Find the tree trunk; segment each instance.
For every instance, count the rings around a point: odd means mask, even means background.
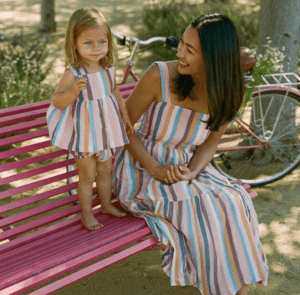
[[[287,71],[297,73],[299,53],[300,27],[299,28],[300,20],[300,0],[261,0],[260,24],[259,33],[258,54],[263,52],[263,47],[266,43],[266,37],[270,37],[272,42],[272,47],[278,47],[280,48],[285,47],[285,54],[290,60],[289,66],[285,63],[284,71]]]
[[[42,32],[48,33],[53,32],[55,32],[56,28],[55,15],[54,4],[54,0],[41,0],[41,19],[39,27],[39,31]]]
[[[261,0],[260,26],[259,33],[259,42],[257,50],[257,54],[264,54],[264,47],[267,43],[266,37],[270,37],[272,42],[270,47],[278,47],[286,56],[284,64],[284,72],[292,72],[297,74],[298,70],[299,49],[300,31],[300,0]],[[297,134],[295,118],[295,104],[287,102],[285,103],[281,113],[280,118],[276,125],[276,122],[283,99],[275,99],[275,96],[272,96],[273,100],[271,105],[271,96],[263,99],[261,103],[263,114],[269,114],[264,118],[265,126],[267,126],[265,134],[269,135],[275,125],[274,133],[270,140],[274,149],[274,157],[270,157],[269,161],[274,161],[277,157],[282,145],[277,138],[280,138],[281,143],[292,139],[299,140],[299,134]],[[252,124],[254,115],[258,118],[263,118],[258,102],[255,108],[252,109]],[[299,154],[300,150],[292,147],[289,151],[288,148],[284,152],[282,161],[285,161],[284,157],[289,156],[289,153]],[[259,149],[255,151],[257,160],[265,155]],[[261,138],[266,139],[261,130]],[[276,82],[270,79],[269,83],[273,84]],[[283,46],[286,50],[282,50]],[[295,78],[292,82],[296,82]]]

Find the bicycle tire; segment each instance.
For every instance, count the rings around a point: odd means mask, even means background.
[[[283,104],[283,107],[292,107],[288,122],[282,112],[279,116],[278,123],[273,136],[269,141],[270,147],[267,146],[255,149],[250,149],[244,146],[245,150],[220,152],[222,153],[216,153],[212,161],[213,166],[222,174],[231,180],[239,179],[249,184],[254,187],[262,186],[281,179],[295,169],[300,163],[300,97],[296,94],[280,90],[261,90],[260,94],[262,99],[263,105],[261,109],[264,116],[265,122],[270,122],[272,114],[274,123],[274,115],[268,111],[267,107],[271,103]],[[243,116],[243,120],[253,128],[253,132],[261,138],[267,138],[263,135],[269,134],[273,126],[265,124],[265,134],[262,128],[258,123],[259,119],[253,117],[253,114],[251,106],[245,109]],[[254,137],[249,135],[244,138],[239,139],[235,142],[231,142],[231,146],[241,146],[245,145],[245,141],[253,145],[259,143]],[[259,103],[259,94],[257,93],[252,96],[252,107]],[[228,134],[224,134],[222,138],[228,138]],[[234,127],[235,123],[231,123],[230,127]],[[223,143],[224,148],[227,143]]]

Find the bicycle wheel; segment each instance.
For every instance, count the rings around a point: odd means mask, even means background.
[[[214,167],[231,180],[239,179],[253,186],[261,186],[279,180],[297,167],[300,163],[300,97],[293,93],[276,90],[271,91],[262,91],[253,95],[252,105],[246,107],[240,119],[250,126],[253,133],[261,139],[268,142],[268,145],[254,149],[254,145],[259,145],[259,141],[241,129],[235,121],[230,124],[222,139],[228,140],[234,136],[241,135],[240,137],[234,140],[220,144],[217,148],[238,148],[238,150],[225,151],[217,152],[212,161]]]

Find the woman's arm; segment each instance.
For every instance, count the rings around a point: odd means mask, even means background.
[[[70,70],[66,70],[63,76],[60,81],[57,89],[54,93],[52,98],[53,100],[53,104],[55,108],[60,109],[66,108],[72,101],[74,101],[79,94],[83,89],[86,89],[86,78],[80,77],[76,79],[75,78],[73,74]]]
[[[179,181],[186,180],[191,180],[196,178],[197,176],[210,162],[212,160],[217,148],[219,141],[227,128],[228,124],[224,124],[219,130],[215,132],[211,132],[209,136],[206,141],[197,147],[193,157],[190,162],[188,166],[177,165],[173,165],[168,173],[168,176],[165,182],[169,184],[175,183]]]
[[[161,101],[161,79],[159,69],[157,65],[152,65],[146,72],[136,86],[130,95],[126,102],[126,106],[132,125],[134,125],[139,119],[153,101]],[[149,173],[155,177],[158,181],[165,182],[167,175],[167,170],[171,167],[168,165],[162,165],[151,156],[145,148],[138,136],[135,132],[129,137],[130,144],[126,145],[127,149],[134,158],[149,171]]]

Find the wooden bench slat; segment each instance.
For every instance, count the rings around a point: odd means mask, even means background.
[[[67,219],[55,224],[51,225],[50,224],[47,228],[39,229],[38,231],[29,233],[29,234],[22,236],[17,239],[10,240],[9,242],[2,244],[0,250],[0,254],[5,253],[10,250],[19,248],[19,247],[37,240],[54,233],[67,229],[71,226],[76,223],[81,223],[80,218],[80,216],[74,216],[73,218]],[[0,233],[0,238],[1,236],[4,233]]]
[[[46,141],[45,141],[18,148],[14,148],[6,151],[0,152],[0,160],[3,159],[12,157],[17,156],[23,154],[25,154],[29,152],[34,151],[51,146],[51,142],[52,141],[48,140]],[[1,139],[0,141],[1,143]]]
[[[17,143],[36,138],[49,135],[48,128],[44,128],[44,129],[39,130],[28,133],[18,135],[5,138],[0,140],[0,147],[1,147]]]
[[[50,211],[73,203],[77,201],[78,199],[77,195],[71,195],[73,196],[66,197],[62,199],[37,207],[30,209],[20,213],[18,213],[12,216],[10,216],[0,220],[0,228],[28,219],[36,216]]]
[[[25,233],[43,226],[57,221],[77,213],[81,211],[80,206],[76,205],[52,214],[47,216],[41,217],[37,220],[31,221],[25,224],[23,224],[15,228],[0,233],[0,241],[2,241],[19,235]],[[92,207],[96,206],[99,202],[99,198],[92,200]],[[97,188],[94,188],[93,192],[95,192]]]
[[[67,155],[69,152],[65,150],[59,150],[52,152],[41,155],[18,161],[17,161],[0,166],[0,173],[6,171],[30,165],[31,164],[37,163],[52,159],[65,155]],[[75,159],[74,162],[75,164]]]
[[[3,214],[12,210],[13,210],[29,205],[33,204],[46,199],[72,190],[77,188],[77,182],[74,182],[69,184],[38,194],[10,203],[0,206],[0,214]],[[3,223],[1,223],[1,219],[0,222],[0,229],[2,227],[1,224],[2,224],[5,223],[5,220],[2,220]]]
[[[130,83],[122,84],[118,85],[119,90],[122,92],[122,95],[124,91],[130,90],[132,91],[136,85],[138,83],[136,82],[132,82]]]
[[[3,232],[1,233],[0,237],[0,241],[6,240],[8,239],[38,228],[48,224],[50,222],[55,222],[59,220],[77,213],[81,211],[80,210],[79,204],[78,206],[70,207],[64,210],[51,214],[52,215],[42,217],[37,220],[32,221],[27,223]]]
[[[62,161],[51,164],[50,164],[37,168],[23,172],[13,175],[6,177],[0,179],[0,185],[2,185],[10,183],[27,178],[51,171],[74,164],[74,158]],[[35,188],[34,186],[30,189]]]
[[[51,99],[49,100],[41,101],[33,103],[22,105],[17,106],[3,109],[0,110],[0,118],[3,117],[18,114],[44,108],[48,108],[52,101]]]
[[[0,118],[0,126],[6,126],[12,124],[18,123],[21,121],[31,120],[43,117],[45,117],[47,112],[48,108],[44,108],[44,109],[33,110],[19,114],[13,114],[9,116]]]
[[[18,194],[23,193],[32,189],[34,189],[52,183],[65,179],[72,177],[78,174],[78,170],[72,170],[72,171],[60,174],[44,179],[25,185],[7,190],[2,192],[0,192],[0,200]]]
[[[42,295],[51,293],[71,284],[92,274],[111,265],[131,256],[139,252],[140,252],[145,250],[158,243],[154,236],[150,238],[116,254],[110,257],[104,259],[75,273],[48,285],[40,289],[30,293],[30,295]]]
[[[43,273],[37,274],[34,278],[30,278],[5,289],[0,291],[0,295],[15,294],[19,294],[41,284],[66,272],[66,271],[70,271],[83,265],[83,261],[87,261],[87,263],[111,253],[120,248],[124,247],[141,239],[148,236],[152,231],[148,228],[144,228],[137,232],[128,235],[91,252],[76,258],[64,264],[54,268],[48,270]],[[121,257],[128,257],[153,245],[158,242],[152,236],[152,238],[142,242],[114,255],[110,257],[105,259],[105,264],[100,263],[103,261],[94,264],[84,269],[90,272],[91,270],[95,272],[103,268],[102,265],[107,266],[122,259]],[[42,293],[39,292],[35,294],[44,294],[49,293],[40,289]],[[22,285],[22,290],[20,290],[20,285]],[[84,272],[83,277],[87,276]],[[82,275],[82,271],[80,274]]]
[[[83,235],[87,233],[82,224],[80,220],[80,216],[76,216],[71,218],[72,223],[69,223],[68,226],[63,228],[58,231],[53,231],[42,237],[38,239],[31,239],[21,244],[17,247],[11,247],[4,251],[0,253],[0,258],[1,265],[5,263],[5,261],[10,260],[11,258],[31,250],[31,248],[42,248],[45,244],[49,244],[49,240],[55,241],[73,233],[80,232],[77,234],[81,235],[83,231]],[[102,214],[98,213],[94,215],[99,219],[100,222],[104,222],[109,227],[116,223],[114,217],[107,214]],[[132,218],[132,221],[136,221],[136,219]],[[2,256],[1,254],[6,254]]]
[[[32,129],[42,127],[47,125],[47,123],[46,118],[41,118],[39,119],[27,122],[17,124],[4,127],[0,128],[0,136],[3,136]]]
[[[1,262],[1,268],[0,275],[3,280],[6,276],[11,279],[23,277],[33,273],[36,271],[44,271],[54,266],[68,261],[93,250],[98,247],[106,244],[132,232],[139,230],[145,227],[147,225],[135,221],[137,220],[130,220],[121,222],[113,219],[111,222],[104,222],[108,231],[92,235],[85,233],[88,231],[79,227],[79,223],[74,235],[67,232],[65,237],[46,239],[43,244],[33,243],[30,248],[25,249],[26,252],[20,253],[14,252],[14,257],[11,253],[7,253],[8,259],[3,259]],[[28,264],[30,264],[30,268],[28,268]],[[34,269],[38,266],[39,269]],[[3,287],[0,283],[0,288]]]
[[[92,234],[84,229],[75,232],[76,236],[73,236],[73,232],[67,234],[68,239],[61,237],[58,239],[48,239],[48,243],[43,243],[43,245],[39,245],[35,244],[25,256],[24,253],[17,254],[14,258],[11,257],[1,262],[1,268],[0,275],[3,279],[7,278],[8,280],[13,281],[21,279],[25,279],[37,272],[45,271],[50,268],[66,262],[92,251],[123,236],[139,230],[146,226],[133,219],[127,219],[127,221],[114,220],[115,227],[111,224],[105,223],[106,230],[96,232]],[[5,283],[0,285],[0,288],[5,287]],[[28,264],[30,264],[30,268],[28,268]],[[81,233],[82,238],[79,237]]]
[[[130,96],[131,90],[125,90],[127,91],[123,91],[122,94],[122,95],[124,99],[127,98],[128,98],[129,94]]]

